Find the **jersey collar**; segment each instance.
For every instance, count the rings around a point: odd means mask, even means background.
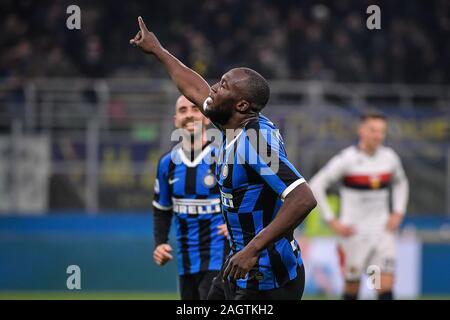
[[[212,147],[208,144],[196,158],[192,161],[189,159],[187,157],[181,147],[178,151],[178,152],[181,159],[184,164],[188,167],[194,167],[198,165],[202,160],[209,152],[211,148]]]

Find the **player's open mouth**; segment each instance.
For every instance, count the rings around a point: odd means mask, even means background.
[[[205,111],[209,109],[211,106],[213,102],[213,99],[210,94],[206,99],[203,105],[203,108]]]
[[[185,128],[189,128],[187,129],[191,128],[193,129],[195,127],[195,123],[193,122],[187,122],[182,126]]]

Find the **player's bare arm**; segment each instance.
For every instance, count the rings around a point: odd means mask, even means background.
[[[396,212],[392,212],[388,220],[387,224],[387,228],[390,232],[394,232],[397,231],[400,225],[403,220],[404,215],[402,213]]]
[[[274,220],[251,240],[244,249],[237,253],[228,261],[223,274],[224,278],[230,276],[234,279],[244,278],[256,263],[261,252],[269,246],[281,238],[288,232],[292,230],[302,223],[309,213],[316,207],[317,203],[312,192],[307,183],[303,183],[295,188],[289,193]]]
[[[328,224],[333,231],[337,234],[344,237],[348,237],[354,235],[356,232],[353,226],[349,225],[343,224],[337,219],[334,218],[329,221],[328,220]]]
[[[165,67],[171,78],[182,94],[195,104],[201,107],[209,95],[210,91],[210,87],[206,81],[197,73],[186,66],[163,47],[153,32],[150,32],[147,28],[142,18],[138,16],[138,21],[140,29],[134,38],[130,40],[130,44],[140,48],[145,53],[154,55]],[[203,112],[202,108],[199,110]]]

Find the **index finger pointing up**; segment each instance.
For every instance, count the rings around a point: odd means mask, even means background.
[[[148,32],[148,30],[141,16],[139,16],[138,19],[139,26],[141,31],[144,32],[144,31]]]

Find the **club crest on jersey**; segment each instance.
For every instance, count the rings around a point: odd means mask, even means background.
[[[357,276],[359,274],[359,270],[358,267],[354,266],[350,266],[349,265],[348,270],[349,275],[353,276]]]
[[[229,175],[228,174],[229,169],[227,164],[224,164],[222,168],[222,177],[225,178]]]
[[[371,176],[370,179],[370,185],[372,189],[379,189],[381,186],[381,180],[379,176],[375,175],[376,176]]]
[[[211,188],[215,186],[216,182],[216,180],[213,174],[211,173],[206,174],[203,179],[203,183],[207,188]]]

